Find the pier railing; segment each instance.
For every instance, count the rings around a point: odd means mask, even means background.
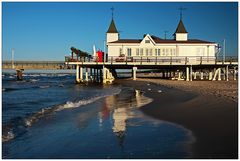
[[[225,57],[224,59],[220,58],[213,57],[209,57],[197,56],[199,57],[193,56],[163,56],[159,57],[149,56],[143,56],[123,57],[114,57],[116,56],[107,57],[105,61],[102,59],[104,58],[94,57],[87,57],[78,59],[74,57],[68,56],[65,57],[65,62],[92,62],[101,63],[104,61],[104,63],[109,63],[113,64],[126,63],[126,64],[131,63],[146,64],[154,64],[158,65],[165,64],[171,65],[176,64],[174,65],[195,64],[215,64],[222,62],[222,63],[227,62],[231,63],[230,64],[234,62],[238,62],[238,61],[237,57]]]

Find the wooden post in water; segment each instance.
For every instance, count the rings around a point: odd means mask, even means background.
[[[23,80],[22,71],[23,73],[24,69],[18,69],[16,70],[17,74],[17,79],[18,81],[22,81]]]
[[[80,82],[83,82],[83,67],[81,65],[80,70]]]
[[[79,65],[76,65],[76,82],[79,83],[80,82],[79,79]]]
[[[226,81],[229,81],[228,72],[228,64],[226,67]]]
[[[190,67],[190,81],[192,81],[192,74],[193,76],[192,69],[192,64]]]
[[[85,77],[86,82],[88,82],[88,68],[86,68]]]

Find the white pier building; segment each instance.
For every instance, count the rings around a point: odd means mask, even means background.
[[[178,58],[189,57],[189,63],[195,64],[201,57],[203,61],[211,62],[215,62],[218,44],[213,42],[195,39],[188,39],[188,33],[183,23],[183,21],[181,18],[174,34],[174,39],[163,39],[153,35],[147,34],[143,35],[143,39],[121,39],[120,34],[117,29],[114,20],[112,19],[111,23],[108,30],[106,34],[107,40],[108,57],[119,57],[119,56],[132,58],[131,57],[139,58],[142,57],[142,59],[148,58],[149,59],[167,59],[170,57],[175,60],[181,60]]]
[[[113,18],[112,18],[111,22],[106,33],[107,58],[102,61],[98,58],[94,57],[91,59],[75,59],[72,57],[67,56],[64,63],[71,65],[76,65],[76,82],[78,83],[91,80],[94,81],[100,81],[104,83],[111,83],[117,76],[116,69],[132,69],[132,74],[133,80],[137,80],[137,69],[153,69],[158,71],[163,78],[182,80],[190,81],[198,79],[201,80],[208,80],[212,81],[219,80],[229,80],[229,74],[233,74],[233,79],[236,81],[238,64],[237,60],[229,59],[225,59],[220,60],[217,56],[219,50],[217,43],[198,39],[188,39],[188,34],[181,17],[177,27],[173,35],[174,39],[163,39],[153,35],[145,34],[142,39],[121,39]],[[83,74],[85,71],[85,77]]]

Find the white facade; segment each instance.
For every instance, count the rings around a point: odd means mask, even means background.
[[[107,36],[107,42],[106,40],[107,43],[112,42],[119,40],[119,34],[117,33],[108,33]]]
[[[177,33],[176,36],[176,40],[179,41],[187,41],[188,39],[188,34],[186,33]]]
[[[172,56],[191,57],[195,56],[200,57],[215,57],[215,47],[218,45],[215,43],[164,43],[155,43],[152,39],[152,41],[147,37],[151,37],[152,36],[148,35],[143,39],[143,41],[139,43],[118,43],[116,42],[112,43],[108,43],[108,56],[110,57],[112,56],[117,57],[124,53],[125,56],[132,57],[137,56],[146,57],[155,56],[153,57]],[[144,41],[146,40],[150,40],[150,42],[148,41]]]
[[[188,35],[182,22],[182,20],[176,31],[185,31],[183,32],[175,32],[175,39],[169,39],[167,40],[158,38],[158,37],[147,34],[141,39],[119,39],[119,33],[107,33],[107,37],[108,57],[118,57],[121,55],[125,55],[125,57],[149,57],[147,58],[156,57],[160,58],[169,57],[193,57],[198,58],[202,57],[204,59],[210,59],[215,60],[215,52],[216,54],[215,48],[217,47],[217,43],[210,42],[201,40],[192,39],[188,39]]]

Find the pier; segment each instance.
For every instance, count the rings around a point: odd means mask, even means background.
[[[13,61],[3,61],[2,64],[2,69],[72,69],[75,67],[71,65],[67,65],[63,62],[65,61]]]
[[[132,70],[132,79],[137,81],[137,74],[138,70],[148,69],[153,70],[157,70],[158,74],[158,77],[163,78],[175,80],[182,80],[189,81],[200,80],[219,81],[223,80],[228,82],[230,74],[235,81],[237,78],[238,62],[236,58],[229,57],[223,60],[216,59],[216,57],[160,57],[126,57],[123,59],[119,59],[119,57],[108,57],[105,62],[98,62],[96,58],[86,60],[82,59],[78,60],[76,59],[72,59],[69,57],[65,57],[65,65],[76,65],[76,82],[79,83],[86,82],[90,80],[95,81],[106,83],[112,83],[117,76],[118,73],[115,71],[118,69],[128,69]],[[85,78],[83,77],[85,72]]]

